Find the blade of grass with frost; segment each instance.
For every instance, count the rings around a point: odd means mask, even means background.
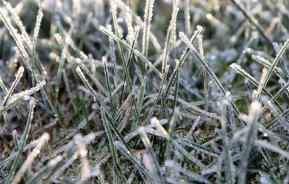
[[[237,64],[241,64],[244,60],[247,54],[248,54],[248,50],[251,48],[249,48],[250,46],[253,42],[254,41],[258,38],[258,33],[256,32],[252,32],[252,33],[248,41],[244,46],[242,49],[242,51],[238,58],[236,62]]]
[[[71,101],[74,111],[77,112],[77,106],[74,101],[73,98],[71,90],[68,79],[65,69],[64,71],[63,69],[62,73],[65,87],[68,95]]]
[[[286,109],[286,110],[281,113],[283,114],[281,114],[269,123],[268,124],[266,127],[268,129],[273,129],[276,125],[277,122],[284,117],[289,114],[289,109]],[[284,126],[288,127],[289,125],[285,124]]]
[[[141,122],[140,118],[140,114],[139,110],[137,106],[138,105],[136,101],[135,102],[135,98],[132,98],[132,101],[134,109],[134,115],[137,122],[137,124],[138,126]],[[132,84],[130,86],[131,90],[134,90]],[[127,75],[129,75],[129,74],[127,70]],[[131,77],[127,77],[128,79]]]
[[[201,115],[197,117],[194,122],[191,128],[188,132],[185,138],[188,139],[192,136],[192,134],[198,126],[202,123],[202,118],[203,120],[202,115]]]
[[[199,152],[208,154],[214,157],[219,157],[221,153],[212,149],[206,147],[200,144],[195,143],[190,140],[186,138],[178,138],[177,143],[178,141],[180,145],[183,145],[194,149]]]
[[[145,8],[144,11],[145,11],[144,18],[144,29],[143,33],[142,48],[142,54],[146,57],[148,55],[149,41],[150,32],[151,22],[153,14],[153,12],[154,0],[146,0]]]
[[[62,175],[65,170],[69,168],[70,164],[71,166],[75,160],[80,157],[82,153],[81,152],[78,148],[78,140],[79,138],[83,145],[84,144],[89,144],[94,140],[97,135],[98,134],[91,133],[83,137],[78,135],[78,134],[75,135],[73,141],[72,141],[66,145],[65,149],[61,151],[65,151],[64,152],[62,155],[63,159],[61,160],[59,164],[55,165],[56,169],[55,167],[49,174],[50,175],[46,177],[49,182],[50,183],[55,181]],[[58,154],[56,152],[56,154],[54,156]]]
[[[10,88],[5,96],[3,101],[1,105],[2,107],[6,105],[10,98],[14,90],[22,77],[24,72],[24,67],[20,67],[17,72],[15,76],[15,79],[12,84]]]
[[[131,51],[134,50],[136,45],[135,45],[136,43],[139,31],[138,28],[135,33],[135,36],[131,46],[132,50],[130,50],[129,53],[127,61],[126,60],[124,64],[123,62],[125,73],[123,81],[127,82],[129,86],[132,90],[132,87],[133,89],[132,82],[129,71],[129,66],[133,57],[133,52]],[[122,102],[125,89],[125,84],[124,84],[121,92],[121,96],[120,98],[121,102]],[[137,111],[136,113],[136,117],[139,122],[139,115]],[[134,101],[133,103],[135,103]]]
[[[80,154],[81,165],[81,177],[79,183],[83,184],[90,179],[92,175],[89,162],[87,156],[87,151],[88,153],[86,146],[87,145],[82,142],[82,136],[78,134],[80,138],[77,142],[77,144],[76,142],[77,148]]]
[[[259,82],[255,79],[248,73],[243,69],[242,70],[241,66],[235,63],[234,63],[230,65],[230,69],[231,68],[240,74],[251,82],[255,87],[259,87],[260,86]],[[265,80],[263,84],[262,90],[268,97],[272,98],[272,96],[270,92],[265,89]],[[280,111],[282,109],[278,103],[276,101],[276,104]]]
[[[97,176],[98,180],[99,183],[101,184],[105,184],[108,182],[105,181],[105,177],[103,172],[100,168],[100,166],[96,166],[95,171],[95,176]]]
[[[4,167],[2,168],[6,167],[6,169],[8,165],[12,162],[16,155],[16,152],[12,152],[9,156],[9,157],[4,160],[0,162],[0,166],[1,168]],[[35,140],[33,141],[28,144],[23,148],[23,152],[28,152],[26,151],[33,149],[31,148],[35,147],[38,142],[38,140]]]
[[[127,97],[126,99],[118,109],[118,111],[116,113],[115,117],[114,117],[112,122],[114,123],[112,124],[115,124],[117,120],[118,120],[121,115],[122,111],[123,113],[126,108],[127,108],[128,104],[127,106],[129,99],[130,101],[132,97],[133,99],[133,93],[131,92]],[[124,84],[120,84],[121,85],[120,87],[124,86],[122,85]],[[116,94],[115,92],[114,95]]]
[[[177,28],[177,21],[179,9],[179,0],[173,0],[173,4],[172,7],[173,5],[172,17],[170,22],[171,28],[171,40],[170,38],[171,42],[172,54],[174,60],[178,59],[177,58],[177,32],[176,34]]]
[[[124,48],[123,50],[123,45],[120,44],[120,41],[116,41],[119,49],[121,60],[123,66],[125,71],[124,80],[125,81],[127,80],[131,88],[132,86],[132,85],[130,77],[128,68],[128,64],[130,61],[132,57],[132,51],[130,51],[129,55],[128,62],[126,62],[125,57]],[[117,38],[120,38],[119,31],[119,27],[117,21],[117,10],[114,4],[113,4],[111,0],[110,3],[111,11],[113,23],[115,31],[115,34]],[[125,90],[125,85],[124,83],[122,90],[120,98],[120,103],[122,103],[124,90]],[[132,45],[132,50],[134,50],[134,48],[135,42],[137,38],[136,37]],[[138,35],[138,31],[135,36],[137,37]],[[136,116],[139,117],[138,115]],[[111,39],[110,37],[109,39]],[[140,118],[136,118],[138,119]]]
[[[11,183],[12,184],[16,184],[20,182],[25,173],[29,167],[31,167],[32,162],[34,161],[37,156],[41,153],[40,151],[47,142],[49,141],[50,137],[48,133],[44,133],[38,140],[39,140],[38,144],[36,146],[32,151],[27,157],[25,161],[21,167],[18,171]]]
[[[174,36],[173,32],[175,32],[174,28],[175,28],[176,21],[178,12],[180,10],[175,6],[177,6],[176,2],[174,2],[173,9],[173,11],[169,26],[167,32],[165,44],[164,49],[162,55],[163,55],[162,64],[162,72],[163,80],[166,80],[167,73],[168,67],[167,63],[169,58],[170,44],[171,46],[170,42],[174,42]]]
[[[187,102],[184,100],[180,98],[177,98],[178,103],[179,103],[187,108],[188,108],[199,114],[202,114],[211,118],[218,120],[220,120],[220,116],[216,115],[218,114],[208,112],[199,108],[198,105],[203,105],[204,103],[203,101],[196,103],[191,103]],[[158,101],[159,97],[158,94],[155,95],[158,96],[152,99],[153,103],[157,103],[155,102]],[[170,100],[174,100],[174,96],[168,96]],[[149,106],[152,106],[150,105],[145,104],[143,108],[145,108]]]
[[[92,94],[94,98],[94,102],[95,101],[99,104],[100,104],[99,100],[101,99],[99,96],[89,83],[87,79],[84,75],[82,71],[79,66],[76,68],[76,71],[82,81]]]
[[[61,73],[65,63],[65,61],[67,54],[69,46],[69,41],[68,37],[71,37],[72,32],[74,28],[74,24],[73,26],[72,24],[68,32],[65,36],[65,39],[63,45],[63,49],[61,53],[61,58],[60,56],[59,64],[57,72],[56,81],[55,97],[58,98],[59,88],[61,80]]]
[[[136,50],[134,49],[136,41],[136,40],[138,36],[138,30],[136,30],[135,37],[135,38],[132,44],[132,48],[130,49],[129,54],[128,61],[124,63],[123,63],[125,71],[125,79],[127,79],[127,81],[131,89],[133,88],[130,76],[129,74],[128,65],[132,59],[133,54],[136,54],[132,51]],[[133,103],[135,115],[137,120],[138,124],[140,124],[140,116],[138,112],[137,105],[134,99],[133,98]],[[123,90],[122,93],[123,95]],[[122,94],[121,96],[123,96]],[[123,89],[124,91],[124,88]]]
[[[125,107],[126,109],[127,103],[126,101],[131,99],[133,94],[131,93],[130,93],[127,98],[124,102],[118,109],[118,112],[117,110],[115,117],[114,115],[113,120],[108,119],[111,124],[114,125],[115,125],[117,121],[121,115],[124,111]],[[113,93],[113,97],[117,92],[118,90],[115,90]],[[120,84],[118,89],[121,89],[119,88],[123,85],[121,84]],[[105,99],[104,102],[106,101]],[[84,127],[83,125],[82,127]]]
[[[2,79],[1,75],[0,77],[0,86],[3,92],[6,94],[8,93],[8,90]]]
[[[184,3],[184,9],[185,25],[186,33],[190,35],[192,31],[191,29],[191,25],[190,20],[191,20],[190,11],[190,0],[185,0]]]
[[[151,168],[152,169],[151,174],[153,177],[155,182],[158,183],[164,183],[164,178],[162,177],[161,168],[158,161],[155,153],[152,147],[152,145],[144,129],[144,127],[140,127],[139,130],[141,138],[141,139],[143,143],[146,148],[147,152],[148,152],[151,159],[151,162],[148,164],[152,165]]]
[[[230,65],[230,69],[231,68],[235,71],[240,74],[245,78],[247,79],[256,87],[260,86],[259,82],[248,73],[243,69],[242,68],[241,66],[235,63],[234,63]],[[272,97],[272,95],[267,90],[263,88],[262,91],[263,89],[263,91],[267,96]]]
[[[178,117],[179,111],[176,107],[177,101],[178,83],[176,83],[176,89],[174,97],[173,106],[171,114],[168,120],[169,124],[168,127],[168,131],[163,134],[167,134],[168,136],[166,140],[165,153],[164,152],[165,158],[165,160],[171,160],[173,155],[172,154],[173,145],[172,144],[172,140],[173,139],[169,138],[175,136],[175,130],[177,122],[176,122]],[[158,125],[159,127],[162,125],[159,125],[159,120],[152,118],[151,120],[151,124]],[[178,82],[178,75],[177,77],[176,82]],[[161,128],[163,128],[162,126]],[[166,131],[165,129],[164,131]]]
[[[111,152],[114,165],[115,168],[117,173],[123,182],[126,183],[127,180],[123,173],[119,164],[119,162],[117,158],[117,152],[116,152],[112,134],[109,124],[107,122],[107,118],[105,113],[103,107],[101,107],[101,117],[103,124],[103,125],[105,129],[106,135],[108,139],[110,150]]]
[[[279,89],[281,90],[277,91],[269,101],[274,102],[275,102],[275,101],[285,90],[289,90],[287,89],[289,86],[289,82],[287,83],[281,88]]]
[[[273,50],[274,54],[275,52],[272,40],[270,38],[266,33],[263,28],[262,28],[258,22],[253,16],[249,14],[249,12],[244,9],[238,2],[235,1],[237,0],[231,0],[231,1],[242,13],[257,30],[267,43]]]
[[[142,178],[145,179],[152,178],[152,177],[149,173],[146,168],[144,168],[142,164],[140,162],[135,156],[135,155],[130,153],[129,150],[127,150],[125,146],[118,141],[115,141],[114,143],[116,147],[120,152],[122,154],[128,158],[126,159],[128,159],[132,162],[139,172]]]
[[[259,56],[255,54],[253,54],[252,57],[252,59],[263,65],[265,67],[269,69],[270,69],[272,65],[270,64],[273,62],[270,62],[266,59],[263,57]],[[281,74],[282,72],[280,68],[276,66],[274,69],[274,71],[278,77],[282,78],[282,74]]]
[[[55,39],[60,46],[64,45],[62,43],[64,42],[62,36],[61,38],[60,34],[65,35],[69,34],[65,31],[65,30],[61,24],[58,24],[58,20],[56,23],[60,33],[53,33],[55,38]],[[67,37],[67,39],[69,39],[70,46],[73,50],[74,51],[79,55],[77,56],[83,59],[88,59],[88,57],[84,52],[79,49],[71,38]],[[69,54],[69,53],[70,52],[66,53]]]
[[[173,106],[173,110],[171,114],[171,118],[173,117],[175,113],[175,109],[177,105],[177,101],[178,103],[177,99],[179,90],[179,71],[177,71],[176,75],[175,88],[174,93]],[[177,63],[180,61],[176,60],[176,64]]]
[[[139,129],[137,129],[127,134],[124,138],[126,142],[128,142],[132,139],[138,135],[139,135]],[[149,130],[151,130],[154,126],[155,128],[155,126],[151,124],[147,124],[149,125],[144,126],[146,131],[149,132]],[[160,124],[163,125],[164,125],[168,123],[167,120],[163,120],[163,122],[161,119]]]
[[[33,73],[35,72],[34,69],[36,69],[37,73],[41,75],[45,76],[45,73],[42,65],[39,61],[35,52],[33,52],[33,44],[31,40],[31,39],[26,31],[24,26],[19,16],[17,15],[15,10],[14,9],[10,4],[5,1],[4,0],[4,4],[7,10],[11,13],[12,17],[12,18],[15,22],[17,26],[20,30],[21,31],[20,40],[20,45],[22,40],[23,47],[27,55],[25,56],[28,56],[23,58],[29,61],[30,58],[31,60],[32,65],[28,62],[29,67]],[[42,79],[35,78],[37,82],[40,82]],[[10,26],[13,30],[13,27],[10,21]],[[9,19],[7,23],[9,24]],[[16,29],[16,33],[17,35],[17,31]],[[36,76],[31,75],[34,77]]]
[[[208,64],[202,59],[202,57],[196,50],[189,40],[182,31],[181,33],[180,31],[180,37],[182,40],[187,46],[191,52],[193,52],[197,57],[201,63],[202,65],[214,81],[222,93],[225,94],[226,92],[219,80],[218,80],[216,76],[210,68]]]
[[[27,121],[21,138],[20,141],[19,147],[17,150],[16,155],[14,159],[8,175],[5,181],[5,184],[11,183],[12,179],[12,178],[14,175],[18,165],[21,158],[21,155],[23,151],[24,146],[25,146],[28,139],[29,133],[31,129],[31,122],[32,122],[35,105],[35,102],[32,98],[29,103],[29,113]]]
[[[132,183],[134,180],[136,176],[136,169],[132,170],[132,171],[128,179],[128,183],[126,184],[132,184]]]
[[[177,102],[178,86],[178,75],[177,77],[175,87],[174,97],[173,102],[173,106],[172,111],[170,116],[169,121],[168,133],[171,135],[172,135],[174,131],[176,126],[176,122],[179,110],[177,109],[176,108]]]
[[[111,60],[113,64],[113,68],[114,78],[113,77],[114,83],[114,89],[117,84],[117,76],[119,75],[116,68],[117,63],[116,60],[116,52],[115,45],[114,41],[110,38],[109,39],[109,48]],[[111,31],[112,27],[111,29],[111,26],[108,26],[108,30]]]
[[[285,135],[283,135],[277,132],[273,132],[270,130],[264,127],[264,126],[259,123],[258,126],[259,131],[260,131],[264,134],[266,134],[273,139],[275,139],[286,142],[289,142],[289,137]]]
[[[135,35],[133,26],[132,15],[130,13],[126,12],[124,16],[125,21],[127,28],[127,33],[128,31],[126,38],[126,40],[130,43],[132,43],[134,36]]]
[[[69,157],[68,155],[67,157],[64,161],[63,164],[61,164],[60,168],[55,168],[55,169],[52,173],[51,172],[49,177],[48,179],[50,182],[51,183],[55,182],[63,173],[78,157],[79,156],[79,152],[78,151],[74,151],[72,155]]]
[[[144,121],[146,125],[149,122],[153,115],[156,108],[157,104],[159,101],[160,100],[161,100],[161,104],[162,108],[164,108],[163,99],[161,98],[162,92],[162,90],[164,86],[164,80],[162,80],[160,87],[158,91],[158,93],[156,98],[152,105],[148,114],[145,121]],[[144,105],[143,108],[145,108]]]
[[[24,44],[20,35],[17,30],[13,26],[9,17],[6,13],[6,11],[2,8],[0,8],[0,18],[3,22],[5,26],[8,30],[10,34],[16,43],[17,46],[22,56],[25,60],[25,61],[29,61],[28,60],[29,57],[27,51],[25,49]],[[25,62],[23,63],[27,64],[28,67],[31,71],[31,66],[29,62]]]
[[[248,129],[246,132],[245,141],[242,148],[241,164],[239,169],[240,169],[241,172],[239,174],[238,183],[243,184],[247,183],[246,182],[246,180],[248,165],[248,161],[250,153],[257,135],[256,136],[257,132],[256,127],[261,111],[262,108],[260,103],[256,101],[253,101],[250,106],[248,118]]]
[[[188,46],[187,48],[184,52],[179,60],[178,64],[175,68],[169,80],[168,86],[166,90],[164,99],[166,99],[168,96],[169,92],[177,73],[179,68],[181,67],[185,60],[190,50]],[[190,43],[193,43],[197,37],[197,35],[199,35],[201,30],[197,29],[193,34],[190,40]]]
[[[17,134],[17,131],[15,130],[13,130],[12,133],[13,142],[15,143],[16,150],[19,150],[20,145],[19,147],[20,144],[19,141]]]
[[[114,124],[109,118],[107,114],[104,112],[106,114],[104,114],[105,116],[107,121],[103,122],[106,123],[108,123],[108,127],[109,125],[115,133],[118,138],[119,138],[122,143],[131,154],[132,152],[132,151],[128,144],[126,142],[123,137]]]
[[[280,60],[280,67],[282,72],[283,72],[285,79],[289,80],[288,79],[289,73],[288,69],[288,65],[285,63],[284,58],[281,57]],[[273,44],[275,51],[276,52],[278,53],[280,51],[281,47],[275,42]]]
[[[176,65],[179,65],[179,60],[177,60],[176,51],[176,29],[177,29],[176,27],[177,17],[179,9],[178,7],[179,3],[179,0],[174,0],[173,3],[173,9],[171,21],[169,27],[171,33],[171,39],[170,39],[172,46],[170,46],[174,49],[173,52],[173,58],[175,62]],[[172,119],[175,113],[175,109],[177,105],[177,98],[179,90],[179,68],[177,68],[176,78],[174,95],[173,108],[170,119],[171,117]],[[166,61],[164,69],[164,79],[166,79],[169,71],[169,64],[168,66]],[[166,105],[167,105],[165,100],[161,100],[163,101],[164,109],[167,109]],[[172,128],[174,126],[169,126]],[[171,130],[173,129],[169,129]],[[169,54],[169,51],[168,52]],[[166,112],[165,113],[166,115]]]
[[[267,84],[274,70],[274,69],[277,65],[282,57],[286,50],[289,45],[289,39],[288,39],[281,48],[279,52],[277,54],[267,74],[265,77],[264,82],[264,86],[265,88]]]
[[[109,94],[110,101],[113,113],[116,113],[114,112],[115,110],[115,106],[114,101],[112,95],[110,83],[109,77],[108,73],[107,64],[106,58],[103,57],[102,59],[104,66],[104,71],[106,84]]]
[[[279,155],[288,159],[289,159],[289,153],[287,151],[283,150],[279,147],[275,145],[268,143],[270,142],[259,140],[255,140],[254,142],[254,146],[255,145],[259,147],[264,148],[268,150],[272,151],[279,154]]]
[[[44,181],[46,177],[49,173],[51,171],[56,168],[56,167],[63,159],[63,157],[62,156],[58,156],[50,160],[47,164],[34,174],[33,175],[29,180],[24,183],[29,184],[39,183],[43,182],[43,179]]]
[[[0,18],[3,22],[5,26],[9,31],[9,32],[16,44],[23,58],[25,66],[31,71],[32,71],[32,78],[36,80],[39,84],[43,79],[43,76],[46,77],[43,67],[35,53],[33,55],[31,46],[33,45],[30,38],[27,33],[24,26],[19,17],[9,3],[6,2],[4,3],[7,10],[11,13],[12,17],[16,23],[22,34],[23,35],[20,35],[11,22],[11,21],[5,10],[2,7],[0,10]],[[49,99],[45,90],[44,89],[40,91],[44,100],[54,112],[56,112],[55,111]],[[36,76],[42,76],[41,79]]]
[[[232,96],[231,92],[228,91],[226,94],[226,101],[229,103],[225,105],[227,105],[227,111],[229,115],[228,116],[229,121],[227,121],[232,123],[230,125],[232,130],[234,133],[237,129],[237,126],[235,122],[234,123],[234,119],[232,111],[232,104],[231,106],[232,102]]]
[[[261,147],[260,152],[265,161],[268,166],[273,167],[277,167],[277,165],[272,162],[272,158],[270,154],[269,154],[267,149],[266,151],[263,147],[262,149]]]
[[[264,106],[267,107],[272,115],[273,115],[274,118],[279,117],[280,114],[282,114],[282,111],[279,111],[277,108],[271,101],[265,100],[266,101],[262,103],[266,105]],[[285,118],[281,117],[280,118],[278,124],[282,124],[283,126],[287,126],[289,129],[288,124]],[[262,113],[264,109],[265,109],[263,106]]]
[[[193,181],[194,181],[207,184],[211,184],[211,182],[207,179],[202,176],[190,171],[190,170],[184,168],[177,163],[175,163],[175,162],[170,160],[165,162],[165,166],[170,168],[181,173],[185,175],[190,179]],[[183,180],[180,178],[179,178],[179,179]]]
[[[39,8],[37,15],[36,21],[33,33],[33,52],[35,52],[37,38],[38,38],[40,28],[42,19],[43,17],[43,13],[41,8]]]
[[[117,14],[117,10],[116,6],[111,2],[113,1],[110,1],[110,9],[112,17],[113,25],[113,26],[115,30],[115,34],[117,38],[120,38],[119,25],[118,26]],[[123,47],[123,45],[121,45],[119,41],[116,41],[118,46],[120,56],[121,60],[122,63],[126,71],[127,67],[125,59],[125,55]],[[119,102],[122,103],[122,102],[123,101]],[[121,99],[122,101],[122,98]]]
[[[208,110],[208,106],[209,94],[208,88],[209,84],[208,85],[209,81],[208,76],[206,70],[202,70],[203,75],[204,79],[203,81],[204,89],[204,93],[205,99],[204,97],[205,106],[205,110]],[[200,34],[197,36],[198,42],[199,52],[202,59],[205,61],[205,59],[203,47],[203,38],[202,34]],[[201,33],[203,28],[201,26]]]
[[[227,131],[226,123],[225,119],[223,120],[221,120],[222,132],[223,145],[223,150],[222,154],[224,158],[223,160],[224,164],[224,170],[225,174],[226,182],[231,184],[235,183],[235,180],[234,167],[230,151],[230,143],[228,138]],[[238,147],[237,150],[239,151]]]
[[[140,89],[137,101],[137,106],[138,114],[141,114],[142,105],[143,105],[145,91],[146,87],[146,83],[147,79],[145,76],[142,80],[141,87],[141,89]]]
[[[135,20],[136,24],[142,28],[144,28],[145,24],[141,18],[141,17],[138,16],[134,11],[135,10],[133,10],[122,1],[120,0],[112,0],[113,2],[114,3],[123,11],[130,14]],[[156,49],[158,51],[162,50],[161,49],[161,47],[157,38],[153,33],[154,32],[150,32],[150,39],[153,45]]]
[[[192,44],[191,44],[189,40],[182,31],[181,33],[180,31],[180,36],[183,42],[189,47],[190,51],[194,53],[197,57],[200,62],[210,76],[218,87],[221,92],[222,92],[225,97],[226,93],[226,92],[224,88],[213,71],[211,69],[207,63],[207,62],[204,61],[200,55],[196,50]],[[238,117],[244,126],[245,125],[247,124],[241,119],[239,117],[240,112],[239,111],[236,105],[231,101],[232,107],[237,118]]]
[[[199,114],[202,114],[207,116],[211,118],[219,120],[220,119],[220,115],[219,117],[216,113],[213,113],[203,110],[197,106],[202,105],[204,105],[205,104],[203,100],[202,101],[194,102],[188,102],[184,100],[181,98],[177,98],[177,102],[186,107],[187,108],[188,108]],[[168,99],[173,100],[174,100],[175,97],[170,95],[169,97],[168,95]],[[220,101],[222,100],[220,99],[219,99]],[[147,106],[148,105],[144,106],[147,107]],[[154,97],[153,100],[155,99]]]
[[[20,18],[16,13],[16,11],[12,8],[11,4],[5,1],[3,1],[4,4],[7,10],[11,13],[12,17],[12,18],[15,22],[17,26],[20,30],[21,32],[21,36],[24,42],[29,49],[30,50],[32,50],[32,43],[30,38],[27,32],[26,31],[24,26]]]
[[[192,155],[192,154],[185,150],[185,148],[179,144],[180,143],[175,140],[172,140],[172,144],[174,145],[175,149],[176,149],[185,157],[189,160],[194,163],[201,168],[201,170],[206,168],[206,165],[205,165],[197,158]]]
[[[89,70],[83,63],[80,58],[76,58],[75,61],[76,63],[85,73],[92,81],[99,90],[104,94],[106,94],[107,91],[105,89],[102,85],[100,81],[99,82],[95,76],[94,78],[94,76]]]
[[[130,45],[126,42],[123,40],[122,40],[116,36],[111,32],[102,26],[99,26],[99,30],[109,37],[110,37],[114,40],[119,42],[123,45],[128,49],[134,53],[134,55],[135,55],[139,58],[140,58],[142,62],[147,64],[155,73],[160,78],[162,78],[162,75],[154,65],[142,54],[137,50],[136,49],[132,49]]]
[[[18,102],[24,98],[33,94],[38,91],[42,88],[43,88],[46,83],[47,82],[43,81],[42,82],[38,84],[34,87],[28,90],[23,91],[19,93],[13,95],[9,100],[6,105],[0,108],[0,114],[1,114],[17,104]]]
[[[257,91],[254,98],[256,99],[254,100],[260,100],[260,96],[262,91],[263,88],[264,90],[265,78],[267,74],[268,72],[269,71],[265,68],[263,68],[262,73],[258,87]]]
[[[117,13],[117,9],[115,5],[115,4],[112,3],[112,1],[110,1],[110,9],[112,17],[113,25],[114,29],[116,30],[114,31],[116,36],[119,38],[120,38],[120,34],[118,22]],[[117,42],[120,53],[120,56],[123,64],[125,61],[125,55],[122,47],[119,42]]]

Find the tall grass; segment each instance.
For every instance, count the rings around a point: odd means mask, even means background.
[[[288,31],[289,15],[285,10],[289,8],[287,1],[221,1],[209,0],[205,1],[177,0],[142,0],[30,1],[0,1],[0,132],[0,183],[102,183],[237,183],[288,183],[289,178],[288,167],[288,116],[289,112],[288,97]]]

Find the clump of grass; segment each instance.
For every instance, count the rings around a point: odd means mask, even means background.
[[[139,1],[118,0],[56,1],[44,0],[40,2],[15,0],[10,2],[0,1],[0,89],[0,183],[11,183],[160,183],[289,183],[288,164],[288,116],[289,112],[288,95],[288,64],[288,14],[284,10],[289,8],[285,1],[279,1],[274,4],[270,1],[229,1],[151,0]]]

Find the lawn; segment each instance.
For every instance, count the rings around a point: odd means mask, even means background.
[[[127,183],[175,184],[186,183],[238,183],[289,184],[289,55],[287,50],[289,45],[289,1],[285,0],[14,0],[8,1],[0,0],[0,183],[9,184],[59,183],[63,184],[76,183],[86,184]]]

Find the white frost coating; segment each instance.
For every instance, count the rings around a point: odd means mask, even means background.
[[[142,126],[138,128],[138,132],[141,134],[142,134],[146,133],[145,128]]]
[[[46,81],[43,81],[41,82],[34,87],[28,90],[23,91],[13,95],[8,102],[8,104],[11,104],[15,102],[21,98],[25,100],[27,100],[27,96],[29,96],[38,91],[46,84]]]
[[[19,73],[20,74],[22,75],[24,71],[24,67],[22,66],[20,66],[16,75],[16,77]]]
[[[41,26],[41,22],[43,17],[43,13],[41,9],[39,9],[38,12],[37,16],[34,30],[33,37],[34,46],[35,46],[35,42],[39,34],[40,26]]]
[[[249,111],[251,117],[252,116],[257,116],[261,113],[262,109],[262,108],[261,104],[257,101],[253,101],[250,106],[250,113]]]
[[[30,99],[31,97],[26,95],[25,97],[24,95],[22,99],[25,101],[31,100]]]
[[[40,154],[40,151],[47,142],[49,141],[50,137],[48,133],[44,133],[38,140],[39,140],[38,144],[36,146],[33,150],[27,157],[25,161],[17,173],[15,177],[12,182],[12,184],[16,184],[20,182],[22,177],[23,177],[28,168],[31,167],[32,162],[34,161],[36,157]]]
[[[146,153],[143,153],[142,157],[143,159],[142,160],[145,167],[147,169],[152,173],[154,172],[152,161],[152,160],[151,156]]]
[[[232,96],[231,92],[227,91],[226,94],[226,96],[227,100],[231,101],[232,100]]]
[[[144,20],[145,24],[143,38],[142,48],[142,52],[146,57],[148,53],[149,38],[150,34],[150,25],[153,13],[154,0],[146,0],[145,11]]]
[[[75,61],[78,65],[81,64],[81,59],[80,58],[76,58]]]
[[[57,165],[63,158],[62,156],[58,156],[54,158],[49,161],[48,164],[50,167],[53,167]]]
[[[1,106],[5,106],[10,99],[13,92],[19,82],[23,75],[24,70],[25,69],[21,66],[18,70],[16,74],[15,75],[15,79],[12,84],[10,88],[7,92],[6,96],[5,96],[3,101],[1,105]]]
[[[84,75],[80,67],[78,66],[76,69],[77,74],[78,74],[81,79],[85,84],[90,86],[88,81]]]
[[[172,160],[169,160],[165,161],[165,166],[168,167],[173,168],[175,166],[175,162]]]
[[[151,120],[151,124],[156,127],[158,131],[163,137],[168,138],[169,138],[169,134],[167,132],[163,127],[160,122],[156,117],[153,117]]]
[[[233,63],[229,66],[233,69],[239,70],[243,70],[240,65],[236,64],[237,63]]]

